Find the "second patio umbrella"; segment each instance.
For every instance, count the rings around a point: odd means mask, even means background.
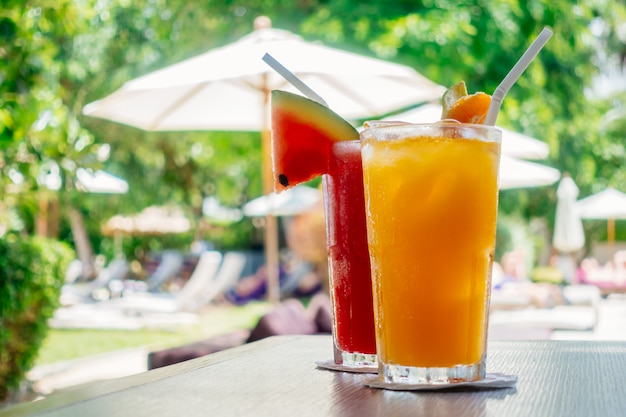
[[[502,153],[499,176],[499,186],[501,190],[533,187],[551,185],[560,179],[560,172],[553,168],[540,164],[523,160],[517,158],[544,159],[549,155],[549,148],[546,143],[510,130],[500,128],[502,132]],[[440,120],[443,108],[438,104],[428,103],[408,111],[387,117],[382,120],[393,121],[399,121],[413,123],[431,123]]]
[[[305,211],[309,210],[322,200],[322,193],[317,189],[302,185],[286,190],[279,194],[273,193],[259,197],[247,203],[243,207],[243,213],[248,216],[257,217],[270,215],[279,216],[293,216]]]
[[[585,238],[580,216],[576,201],[579,191],[573,179],[568,176],[564,176],[560,182],[557,191],[557,201],[554,232],[553,237],[553,245],[555,249],[562,253],[568,253],[575,252],[583,248],[585,242]]]
[[[324,98],[331,108],[346,119],[363,118],[379,115],[410,105],[431,100],[440,97],[444,88],[427,79],[411,68],[323,46],[319,43],[307,42],[299,36],[284,30],[273,29],[267,18],[257,18],[255,31],[235,42],[127,82],[117,91],[102,99],[87,105],[83,110],[86,115],[110,120],[151,131],[203,130],[262,131],[264,166],[263,175],[264,195],[272,191],[269,145],[269,92],[274,89],[295,90],[270,68],[261,58],[268,52],[286,66]],[[266,219],[265,243],[269,277],[270,298],[278,299],[278,248],[276,218],[270,215]]]
[[[544,159],[548,157],[549,153],[549,147],[547,143],[541,141],[514,131],[498,127],[502,132],[502,154],[517,158],[528,159]],[[442,105],[429,103],[408,111],[385,118],[384,120],[395,120],[413,123],[431,123],[440,120],[442,112]]]
[[[173,207],[151,206],[146,208],[136,215],[131,216],[117,215],[109,219],[101,228],[102,233],[106,235],[110,235],[114,237],[114,251],[117,256],[121,256],[122,250],[122,235],[159,235],[184,233],[190,230],[192,225],[190,220],[186,218],[181,209],[177,207]]]
[[[561,175],[557,169],[544,165],[524,160],[511,157],[503,154],[501,157],[499,173],[499,190],[526,188],[551,185],[558,181]]]
[[[612,254],[614,250],[615,230],[615,219],[626,219],[626,194],[610,187],[605,190],[578,201],[577,205],[581,218],[586,219],[603,219],[607,220],[607,240]]]

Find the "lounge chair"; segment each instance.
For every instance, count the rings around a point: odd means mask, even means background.
[[[129,272],[129,265],[127,261],[123,259],[115,259],[108,264],[106,268],[101,271],[96,278],[89,282],[85,283],[77,283],[67,284],[62,287],[61,298],[61,305],[73,305],[78,303],[95,302],[98,298],[98,291],[103,290],[108,292],[108,286],[112,281],[119,280],[123,280]]]
[[[240,276],[246,261],[245,255],[238,252],[229,252],[224,256],[218,251],[206,251],[201,254],[198,262],[190,278],[180,291],[175,293],[125,292],[123,297],[90,304],[84,304],[58,309],[50,322],[53,327],[62,328],[124,328],[128,329],[148,327],[153,328],[164,328],[197,322],[198,318],[196,313],[203,307],[212,301],[214,297],[236,282]]]
[[[147,289],[151,292],[161,292],[161,286],[176,275],[183,267],[184,259],[182,252],[171,250],[165,250],[162,255],[160,263],[155,271],[150,276],[147,280]]]
[[[226,289],[234,285],[240,277],[247,259],[243,253],[235,252],[228,252],[224,255],[217,251],[206,251],[200,255],[200,259],[188,281],[178,293],[161,293],[157,294],[140,292],[125,294],[122,298],[112,300],[102,303],[103,307],[122,309],[128,313],[140,314],[154,312],[164,313],[169,312],[196,312],[206,305]]]
[[[78,281],[81,277],[83,270],[82,262],[80,260],[76,259],[70,263],[66,272],[65,279],[65,284],[72,284]]]
[[[587,258],[582,260],[577,278],[579,283],[583,284],[592,285],[598,288],[604,298],[612,294],[622,294],[626,293],[626,250],[621,250],[614,253],[612,257],[602,266],[596,258]]]
[[[579,283],[589,286],[593,286],[598,289],[602,296],[606,297],[612,294],[622,294],[626,293],[626,281],[615,279],[613,277],[601,276],[599,277],[583,277],[579,278]]]
[[[129,292],[125,292],[123,297],[106,301],[99,303],[100,307],[105,308],[120,309],[130,313],[138,314],[154,312],[161,313],[170,313],[186,311],[195,311],[198,307],[198,302],[195,301],[206,291],[208,287],[213,286],[223,259],[221,252],[216,251],[206,251],[201,254],[197,264],[192,274],[187,282],[179,292],[171,293]]]
[[[598,318],[596,309],[586,306],[558,306],[548,309],[536,309],[532,308],[522,310],[500,311],[491,314],[489,320],[490,330],[490,334],[497,334],[499,330],[507,330],[514,333],[516,330],[521,338],[528,338],[523,336],[524,331],[541,330],[550,333],[556,330],[588,331],[593,330],[597,323]]]
[[[302,280],[306,278],[309,274],[314,273],[314,265],[308,262],[301,261],[295,269],[289,273],[287,275],[283,281],[280,286],[280,295],[283,299],[298,293],[298,290]]]
[[[198,316],[190,310],[198,308],[199,304],[194,302],[207,286],[211,286],[218,274],[218,270],[222,261],[222,253],[215,251],[208,251],[201,254],[197,264],[187,284],[177,293],[151,293],[146,291],[136,292],[125,292],[123,297],[90,304],[79,304],[68,307],[58,308],[50,322],[50,326],[58,328],[113,328],[117,329],[166,328],[197,322]]]
[[[489,322],[490,327],[489,334],[491,339],[550,339],[553,332],[562,330],[573,331],[593,331],[598,321],[598,310],[601,297],[600,291],[596,287],[587,285],[569,285],[562,287],[562,294],[566,304],[554,306],[550,308],[537,308],[529,301],[525,306],[521,301],[523,297],[519,297],[520,303],[506,303],[508,309],[502,308],[504,304],[499,300],[499,308],[491,312]]]
[[[244,253],[231,251],[226,253],[223,257],[223,261],[218,271],[210,285],[205,285],[200,287],[195,291],[189,293],[193,295],[183,300],[184,306],[187,311],[195,311],[210,303],[219,294],[221,294],[235,286],[240,277],[241,277],[247,262],[247,258]],[[189,285],[188,282],[183,289]]]

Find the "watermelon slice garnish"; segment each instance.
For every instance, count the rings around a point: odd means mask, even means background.
[[[359,140],[359,132],[345,120],[328,108],[305,97],[279,90],[273,90],[271,96],[272,133],[271,133],[274,188],[277,193],[312,179],[328,172],[329,161],[331,156],[332,144],[338,141]]]

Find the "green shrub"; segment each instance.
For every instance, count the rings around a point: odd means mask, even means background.
[[[532,271],[537,262],[540,253],[544,248],[544,244],[543,239],[532,222],[515,215],[511,216],[503,215],[499,214],[498,219],[496,237],[496,242],[495,261],[501,263],[503,255],[514,250],[521,250],[524,256],[524,262],[526,271]]]
[[[509,252],[514,249],[513,238],[511,231],[506,221],[500,216],[498,219],[496,230],[496,234],[495,257],[494,261],[501,262],[502,257],[505,253]]]
[[[69,263],[74,257],[73,249],[61,242],[38,237],[27,237],[10,234],[0,238],[0,403],[7,397],[11,390],[19,386],[26,372],[32,367],[48,329],[48,321],[59,304],[60,292]]]

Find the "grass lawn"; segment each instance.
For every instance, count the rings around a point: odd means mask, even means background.
[[[271,304],[263,302],[256,302],[241,306],[219,306],[211,307],[206,314],[202,314],[198,323],[170,331],[145,329],[139,330],[102,330],[50,329],[37,358],[36,365],[50,364],[124,349],[144,347],[154,350],[177,346],[197,341],[236,330],[253,328],[260,317],[271,309]]]

